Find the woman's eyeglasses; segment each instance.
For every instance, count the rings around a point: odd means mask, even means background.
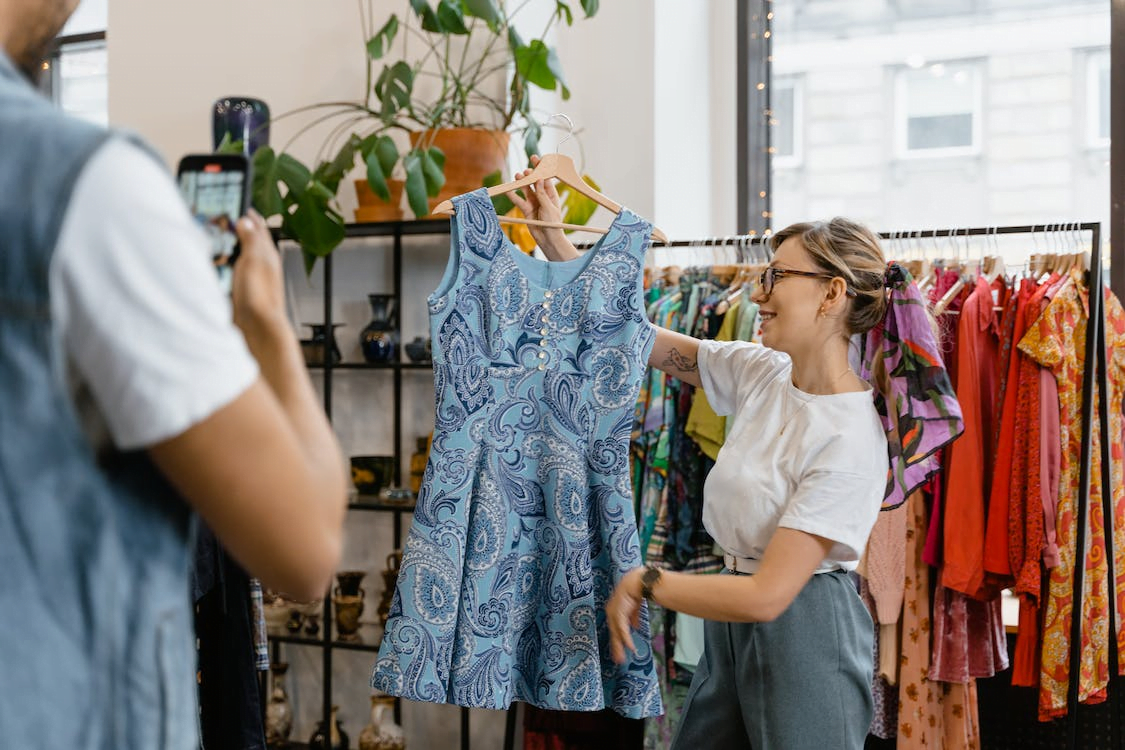
[[[830,280],[837,277],[836,275],[823,273],[803,271],[792,269],[777,268],[772,266],[766,268],[761,275],[759,281],[764,295],[768,297],[772,294],[773,288],[777,280],[787,275],[811,278],[827,279]],[[850,289],[846,289],[846,295],[850,297],[855,297],[856,293]]]

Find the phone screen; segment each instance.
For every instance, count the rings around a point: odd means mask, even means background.
[[[195,165],[182,165],[179,175],[179,186],[192,215],[202,228],[209,239],[212,259],[223,290],[229,294],[231,285],[232,266],[237,254],[237,236],[235,232],[235,224],[244,212],[247,172],[242,169],[232,169],[217,160],[212,163],[203,163]]]

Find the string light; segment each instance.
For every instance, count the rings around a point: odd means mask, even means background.
[[[42,70],[46,71],[50,69],[50,62],[46,61],[45,60],[42,64]]]
[[[761,91],[765,89],[765,83],[761,82],[760,82],[756,85],[757,90]]]

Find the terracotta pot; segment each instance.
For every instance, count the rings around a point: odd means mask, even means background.
[[[507,165],[507,156],[510,137],[508,132],[466,128],[447,128],[436,131],[415,132],[410,134],[411,147],[416,147],[423,138],[428,145],[438,147],[445,156],[444,172],[446,180],[442,189],[436,197],[429,199],[430,209],[447,199],[482,187],[484,177],[499,170],[503,173]],[[430,215],[422,218],[444,218]]]
[[[387,182],[390,193],[390,201],[384,201],[372,191],[366,179],[354,181],[358,205],[355,211],[355,218],[357,222],[368,222],[397,221],[403,218],[403,211],[401,206],[404,181],[388,178]]]

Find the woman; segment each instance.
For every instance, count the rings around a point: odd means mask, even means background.
[[[733,749],[862,748],[871,719],[872,622],[847,573],[855,568],[880,509],[888,479],[887,443],[870,388],[849,366],[849,338],[875,327],[885,315],[885,261],[875,234],[843,218],[831,222],[793,225],[773,237],[774,256],[751,299],[760,305],[762,343],[702,341],[657,327],[649,364],[704,390],[715,412],[733,419],[729,435],[705,483],[703,524],[724,551],[727,575],[703,576],[664,571],[651,567],[633,569],[620,581],[606,608],[614,659],[623,661],[625,648],[634,649],[629,627],[638,627],[641,602],[646,597],[664,608],[706,618],[704,654],[696,670],[672,747]],[[539,183],[513,201],[528,217],[551,221],[561,219],[554,185]],[[578,254],[560,230],[532,229],[541,249],[551,260],[566,260]]]

